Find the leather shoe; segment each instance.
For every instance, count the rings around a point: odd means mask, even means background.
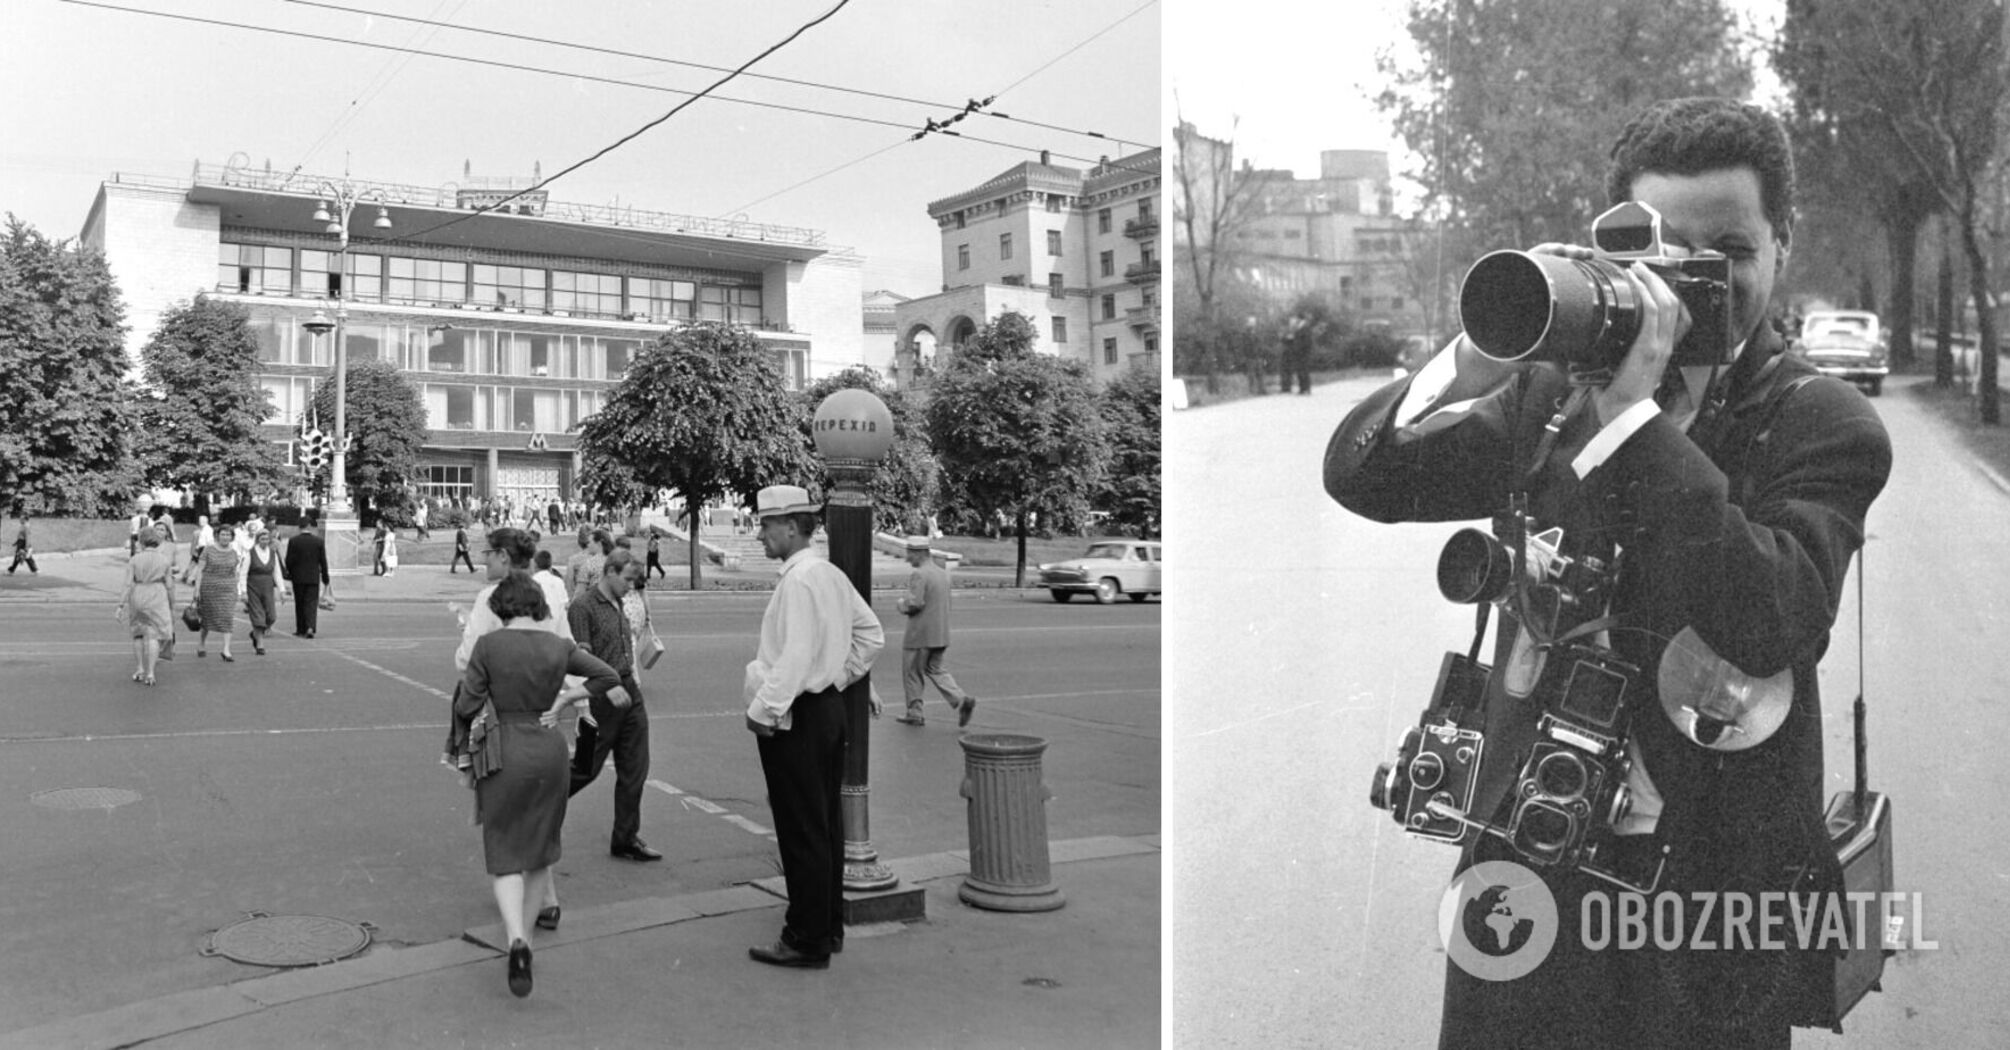
[[[540,929],[547,930],[556,930],[559,926],[561,915],[561,908],[556,906],[540,909],[535,919],[535,926]]]
[[[793,948],[780,939],[770,945],[748,948],[750,958],[766,964],[783,967],[828,970],[830,963],[829,953],[813,954]]]
[[[619,858],[642,862],[657,861],[662,859],[662,853],[649,847],[638,838],[623,844],[610,847],[610,855]]]
[[[512,941],[508,956],[507,982],[510,990],[516,997],[527,997],[533,987],[531,950],[522,940]]]
[[[958,707],[958,723],[959,727],[967,726],[973,715],[977,702],[977,697],[967,695]]]
[[[921,726],[925,725],[925,718],[918,715],[904,715],[895,719],[895,721],[901,724],[913,726]]]

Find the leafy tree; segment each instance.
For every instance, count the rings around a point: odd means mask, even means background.
[[[410,481],[416,476],[419,453],[428,438],[426,415],[418,387],[387,360],[366,360],[351,363],[347,369],[345,427],[352,440],[345,459],[345,480],[353,500],[367,500],[372,508],[399,521],[411,503]],[[313,415],[322,430],[331,432],[335,415],[335,385],[332,379],[319,382],[312,401]]]
[[[1115,524],[1135,529],[1142,537],[1158,533],[1161,516],[1161,381],[1156,370],[1133,368],[1110,381],[1101,391],[1102,415],[1107,428],[1110,451],[1109,468],[1093,497],[1094,508],[1108,513]]]
[[[1987,202],[1986,176],[1995,163],[2006,83],[2003,4],[1998,0],[1872,0],[1846,4],[1817,4],[1792,0],[1778,53],[1782,74],[1794,88],[1796,112],[1814,131],[1832,136],[1815,142],[1850,151],[1848,163],[1864,165],[1875,174],[1869,195],[1874,201],[1892,200],[1910,226],[1887,219],[1895,253],[1903,252],[1902,286],[1894,289],[1894,307],[1903,299],[1905,324],[1910,327],[1911,257],[1919,222],[1938,207],[1953,215],[1966,263],[1980,330],[1980,415],[1984,423],[2000,422],[1994,299],[1980,229]]]
[[[129,454],[132,392],[122,378],[126,369],[122,303],[102,254],[49,240],[10,214],[0,246],[0,504],[19,514],[29,506],[81,515],[118,514],[140,481]]]
[[[886,404],[893,421],[894,439],[886,457],[881,461],[868,487],[879,528],[919,533],[938,499],[940,467],[930,446],[921,412],[914,402],[882,380],[876,370],[859,364],[813,382],[804,393],[804,439],[815,446],[808,424],[820,402],[840,389],[863,389],[876,395]],[[828,491],[831,482],[818,460],[818,482]]]
[[[136,449],[150,485],[243,496],[282,485],[286,473],[280,448],[262,435],[259,428],[273,413],[269,394],[256,380],[258,349],[244,306],[201,297],[171,307],[141,352],[143,378],[155,396],[140,399],[141,428]]]
[[[1609,148],[1625,122],[1651,101],[1695,95],[1745,96],[1751,86],[1750,66],[1733,41],[1734,21],[1721,0],[1411,0],[1406,21],[1422,66],[1408,66],[1386,51],[1377,66],[1390,85],[1376,101],[1422,166],[1410,174],[1451,221],[1471,231],[1481,245],[1521,247],[1544,241],[1585,244],[1590,220],[1605,207],[1604,172]]]
[[[1175,369],[1183,374],[1204,374],[1208,393],[1217,392],[1216,370],[1236,362],[1225,318],[1243,317],[1240,309],[1225,309],[1219,297],[1225,286],[1238,283],[1235,272],[1239,238],[1259,212],[1263,180],[1245,158],[1240,170],[1235,167],[1233,126],[1228,140],[1217,140],[1202,134],[1182,118],[1177,121],[1172,169],[1174,188],[1175,265],[1187,270],[1191,279],[1175,282]]]
[[[1106,468],[1110,449],[1093,384],[1081,363],[1033,352],[1038,332],[1025,316],[1009,311],[982,328],[954,357],[934,382],[926,412],[929,434],[944,472],[971,508],[986,518],[1001,512],[1014,521],[1018,540],[1014,585],[1024,586],[1028,514],[1041,513],[1080,520]]]
[[[815,469],[810,455],[802,400],[787,390],[784,376],[768,350],[746,328],[709,321],[675,328],[638,354],[601,410],[578,426],[582,453],[582,489],[598,503],[633,503],[638,493],[674,490],[693,511],[734,492],[748,498],[765,485],[810,480]],[[693,512],[690,531],[690,584],[700,588],[699,515]]]

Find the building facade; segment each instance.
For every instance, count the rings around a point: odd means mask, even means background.
[[[441,497],[513,497],[521,503],[573,497],[579,462],[572,428],[598,410],[638,350],[678,324],[723,320],[752,328],[797,390],[805,383],[812,360],[862,361],[860,260],[825,245],[820,231],[635,210],[561,204],[530,193],[493,212],[475,212],[529,186],[529,179],[426,187],[291,175],[199,163],[188,181],[119,174],[102,184],[79,239],[103,252],[127,304],[131,361],[172,305],[203,294],[247,307],[260,348],[260,382],[272,397],[267,437],[289,444],[318,384],[332,378],[335,334],[315,334],[305,324],[341,310],[347,358],[391,361],[420,389],[429,427],[418,480],[424,493]],[[345,197],[357,203],[346,216],[329,216]],[[347,251],[341,251],[340,218],[348,223]]]
[[[910,385],[918,375],[945,363],[938,355],[951,351],[1008,308],[1027,315],[1041,335],[1040,350],[1080,361],[1101,381],[1134,367],[1158,369],[1160,282],[1160,150],[1150,149],[1082,170],[1040,162],[1023,162],[976,187],[930,204],[927,209],[941,231],[943,291],[896,306],[897,341],[893,372],[897,386]]]

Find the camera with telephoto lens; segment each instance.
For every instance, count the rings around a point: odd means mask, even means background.
[[[1644,262],[1669,285],[1690,315],[1691,327],[1674,349],[1673,363],[1682,366],[1729,364],[1735,344],[1731,328],[1734,312],[1729,258],[1718,252],[1672,249],[1664,240],[1660,213],[1642,202],[1625,202],[1606,211],[1593,222],[1594,258],[1583,259],[1503,249],[1483,256],[1470,268],[1461,286],[1459,308],[1465,334],[1483,354],[1501,361],[1559,362],[1585,381],[1609,380],[1638,335],[1643,306],[1624,270],[1632,261]]]
[[[1459,653],[1446,653],[1430,706],[1425,709],[1418,726],[1408,729],[1398,747],[1396,762],[1378,765],[1370,790],[1370,805],[1390,811],[1396,822],[1415,835],[1461,843],[1471,830],[1464,822],[1431,811],[1433,801],[1462,815],[1470,808],[1485,740],[1482,731],[1460,723],[1473,718],[1481,706],[1489,668]]]

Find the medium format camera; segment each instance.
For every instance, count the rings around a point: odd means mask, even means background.
[[[1370,788],[1370,805],[1390,811],[1396,822],[1415,835],[1461,843],[1470,832],[1467,823],[1442,813],[1447,807],[1461,816],[1470,808],[1484,743],[1483,732],[1460,724],[1460,720],[1472,720],[1480,708],[1489,668],[1458,653],[1446,653],[1430,706],[1425,710],[1418,726],[1408,729],[1398,747],[1397,761],[1379,765]],[[1440,813],[1431,812],[1432,802],[1439,803]]]
[[[1615,823],[1631,812],[1631,793],[1625,782],[1631,765],[1625,749],[1625,699],[1639,670],[1601,647],[1573,642],[1552,651],[1546,675],[1545,710],[1538,723],[1537,738],[1516,780],[1506,836],[1524,859],[1536,865],[1593,869]]]
[[[1501,361],[1556,362],[1590,383],[1610,379],[1639,333],[1642,307],[1624,268],[1634,261],[1644,262],[1670,286],[1689,313],[1692,325],[1674,350],[1673,363],[1679,366],[1729,364],[1735,344],[1731,327],[1734,312],[1729,258],[1715,251],[1690,252],[1665,244],[1660,213],[1645,203],[1625,202],[1606,211],[1593,222],[1594,259],[1578,259],[1505,249],[1485,255],[1469,269],[1461,287],[1459,309],[1466,335],[1483,354]]]

